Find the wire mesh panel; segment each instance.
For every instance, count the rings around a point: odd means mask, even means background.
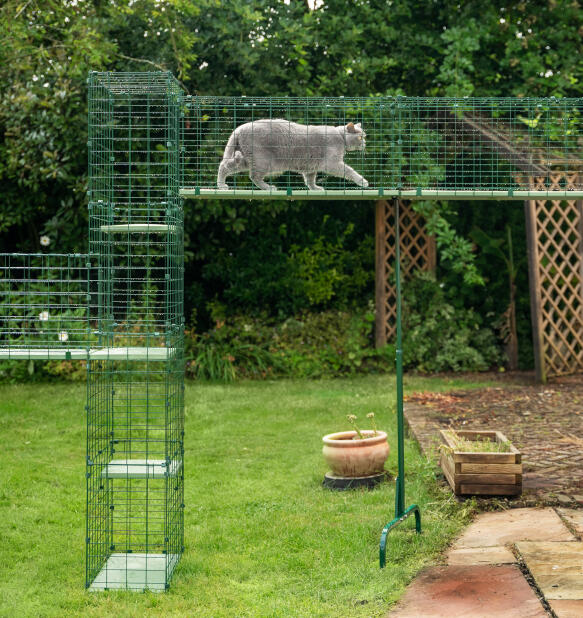
[[[87,254],[68,255],[50,254],[0,254],[0,358],[29,359],[87,358],[95,337],[90,324],[91,294],[93,285],[90,262]]]
[[[520,199],[564,194],[583,195],[583,186],[553,186],[551,173],[575,174],[581,172],[581,117],[583,99],[435,98],[381,97],[357,98],[219,97],[184,97],[183,147],[184,153],[183,197],[276,197],[321,199],[330,198],[376,199],[380,195],[416,199],[432,197],[475,199],[493,198]],[[545,178],[542,188],[534,189],[528,179],[534,175]]]
[[[182,93],[172,75],[163,73],[92,73],[89,80],[90,252],[97,264],[97,333],[101,345],[110,352],[106,359],[89,363],[88,380],[87,485],[87,585],[93,590],[119,588],[157,591],[166,589],[183,549],[183,400],[184,378],[183,261],[183,212],[179,194],[180,170],[179,120],[182,107]]]
[[[183,438],[183,365],[175,360],[168,363],[143,363],[135,361],[98,361],[90,363],[88,387],[87,526],[87,565],[86,580],[93,590],[118,588],[159,591],[166,589],[184,546],[183,524],[184,502]]]
[[[100,333],[103,343],[109,347],[135,347],[176,349],[182,337],[182,315],[183,275],[182,266],[183,216],[181,207],[164,204],[158,209],[137,209],[133,204],[128,207],[100,202],[92,205],[90,221],[91,249],[99,255],[99,280],[101,284],[97,310],[101,327]]]

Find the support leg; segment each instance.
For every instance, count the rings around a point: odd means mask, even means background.
[[[396,379],[397,413],[398,463],[398,475],[396,479],[395,496],[395,518],[386,525],[382,531],[379,550],[379,560],[380,568],[384,568],[386,561],[386,545],[388,532],[407,518],[411,513],[415,513],[417,534],[421,532],[421,515],[418,505],[413,505],[405,510],[405,475],[404,452],[404,422],[403,399],[403,364],[402,341],[402,314],[401,291],[400,252],[400,223],[399,200],[394,200],[395,208],[395,268],[396,290],[396,331],[397,335],[396,348]]]
[[[381,536],[379,550],[379,564],[380,568],[384,568],[386,564],[386,548],[387,536],[391,529],[395,527],[401,523],[413,513],[415,515],[416,533],[422,533],[421,522],[421,516],[419,507],[414,504],[405,511],[401,517],[397,517],[387,524],[383,529]]]

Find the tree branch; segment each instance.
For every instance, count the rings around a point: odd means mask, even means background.
[[[25,11],[27,7],[31,4],[32,0],[29,0],[17,13],[14,18],[15,19],[16,19]]]
[[[118,56],[124,59],[132,61],[146,63],[162,71],[168,71],[168,68],[164,66],[147,59],[141,58],[137,58],[128,56],[118,51]]]
[[[161,65],[150,60],[142,58],[136,58],[128,56],[118,51],[117,55],[122,58],[128,60],[132,61],[145,63],[151,65],[159,70],[165,72],[170,70],[163,65]],[[186,93],[188,94],[188,90],[181,80],[175,77],[175,78]]]

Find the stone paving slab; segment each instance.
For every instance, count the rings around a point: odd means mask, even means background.
[[[581,618],[583,615],[583,600],[549,600],[548,602],[551,608],[557,617],[558,618]]]
[[[538,587],[546,599],[583,600],[583,542],[533,542],[525,541],[515,544],[518,550],[531,574],[534,578]]]
[[[408,588],[398,606],[388,615],[393,618],[546,618],[547,614],[534,592],[516,565],[493,566],[489,565],[431,567],[423,571]]]
[[[492,546],[494,547],[462,548],[451,548],[446,557],[448,565],[460,565],[511,564],[516,562],[515,556],[508,548],[501,546]]]
[[[553,508],[525,508],[502,511],[481,513],[453,545],[453,549],[502,546],[520,541],[576,541],[575,537],[571,534]]]
[[[583,509],[573,509],[561,508],[558,509],[560,513],[574,530],[579,537],[583,539]],[[583,613],[580,615],[583,616]]]

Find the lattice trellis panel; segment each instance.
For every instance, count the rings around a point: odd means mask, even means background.
[[[395,258],[395,208],[393,203],[386,200],[379,200],[376,205],[376,347],[382,346],[394,338],[396,331],[396,292],[393,278]],[[401,267],[404,279],[411,273],[417,270],[434,271],[436,262],[436,250],[434,238],[426,233],[423,218],[413,211],[411,202],[400,201],[400,231]]]
[[[529,247],[529,260],[534,342],[537,377],[542,382],[548,377],[583,371],[583,203],[578,200],[533,200],[526,203]],[[568,190],[575,186],[578,179],[575,174],[557,174],[532,179],[533,188],[564,188]]]

